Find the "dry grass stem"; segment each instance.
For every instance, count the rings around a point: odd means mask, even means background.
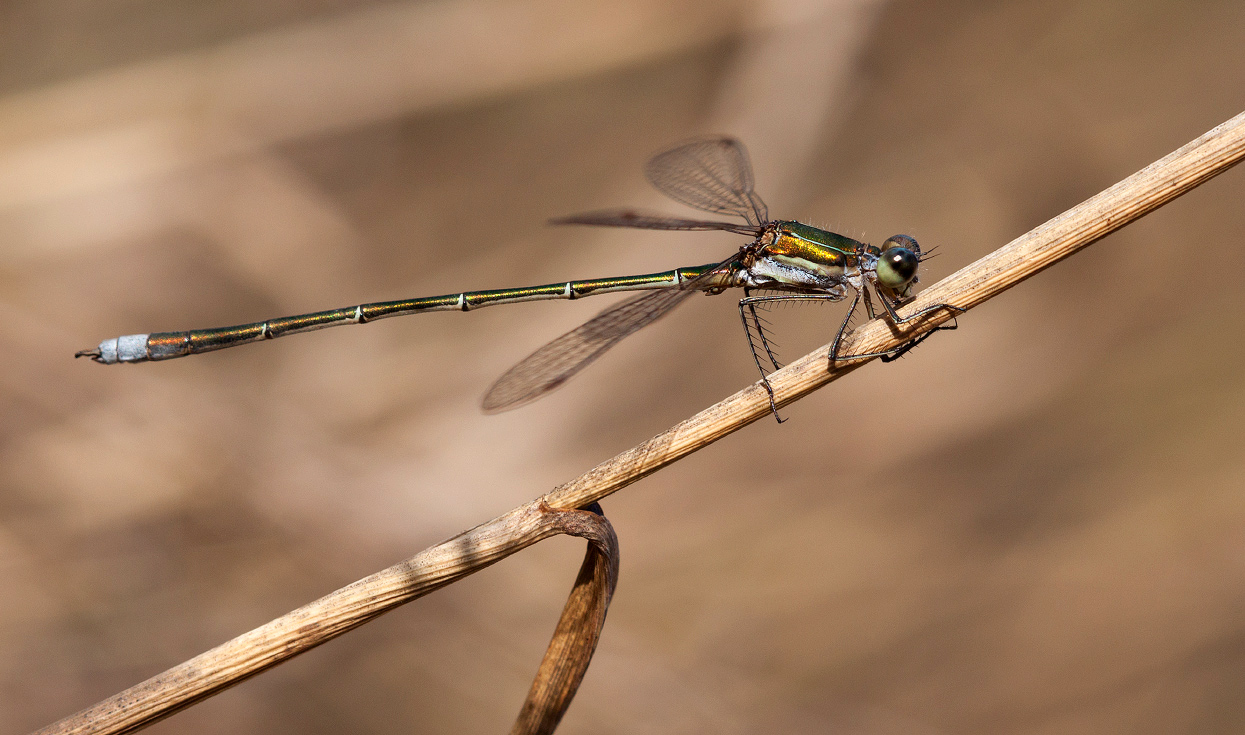
[[[609,603],[617,583],[619,567],[619,555],[617,538],[612,527],[599,512],[599,506],[594,504],[594,511],[559,511],[575,515],[565,521],[569,523],[581,523],[585,525],[583,532],[572,534],[590,539],[582,566],[531,688],[511,731],[512,735],[546,735],[554,731],[568,707],[583,678],[600,637]]]
[[[539,727],[557,723],[569,702],[566,686],[577,686],[595,647],[617,576],[617,538],[605,518],[590,511],[553,509],[536,499],[497,518],[454,537],[407,560],[336,591],[37,732],[44,734],[134,732],[364,623],[392,609],[490,565],[541,540],[562,534],[584,537],[591,543],[584,567],[592,566],[590,586],[584,586],[584,571],[580,574],[528,698],[514,732],[548,732],[542,729],[520,730],[520,725]]]
[[[558,530],[558,515],[549,510],[583,508],[770,413],[765,391],[756,383],[640,445],[625,452],[530,503],[264,625],[76,715],[43,729],[42,733],[117,733],[138,729],[345,632],[393,608],[461,578],[543,538],[570,531]],[[1244,112],[1114,186],[1045,223],[924,291],[905,311],[910,313],[938,302],[968,308],[981,303],[1168,202],[1236,164],[1245,154],[1245,116]],[[779,406],[793,402],[865,363],[861,361],[827,370],[827,347],[820,348],[770,377]],[[844,355],[890,350],[950,319],[949,313],[939,312],[913,322],[901,331],[881,320],[874,320],[851,332],[842,346]]]

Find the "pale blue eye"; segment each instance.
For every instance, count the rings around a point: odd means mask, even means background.
[[[888,246],[882,253],[877,261],[876,270],[878,281],[883,285],[893,290],[901,290],[914,279],[919,262],[918,252],[897,243],[898,237],[887,241]],[[907,241],[912,239],[904,237]],[[911,241],[914,246],[916,241]]]

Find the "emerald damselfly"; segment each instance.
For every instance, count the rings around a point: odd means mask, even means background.
[[[829,362],[870,357],[896,358],[933,332],[928,332],[889,352],[840,356],[838,352],[844,333],[863,298],[869,318],[877,317],[870,292],[876,295],[886,319],[897,326],[938,310],[964,311],[950,304],[935,304],[902,318],[895,309],[911,298],[923,252],[913,237],[896,234],[878,248],[846,236],[795,221],[769,219],[767,206],[755,192],[752,168],[744,145],[731,137],[693,139],[652,157],[644,173],[655,188],[674,200],[703,211],[738,217],[744,222],[701,220],[640,213],[630,210],[605,210],[556,219],[552,223],[683,231],[725,231],[753,238],[735,253],[718,263],[648,274],[564,282],[532,287],[479,291],[353,306],[222,328],[130,335],[105,340],[95,348],[75,353],[106,364],[165,360],[334,326],[365,323],[389,317],[438,311],[467,311],[492,305],[554,299],[575,299],[604,293],[646,291],[607,309],[584,324],[543,346],[503,374],[484,395],[483,408],[491,412],[509,410],[548,394],[630,334],[664,316],[695,293],[718,294],[729,288],[743,288],[739,311],[751,351],[776,418],[777,409],[765,366],[780,367],[757,311],[758,306],[789,301],[841,301],[852,291],[855,297],[829,348]]]

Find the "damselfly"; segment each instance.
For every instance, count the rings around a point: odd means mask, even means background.
[[[879,248],[848,237],[794,221],[770,220],[766,205],[755,192],[752,169],[744,146],[734,138],[718,137],[692,140],[654,156],[644,170],[653,186],[672,199],[702,211],[739,217],[744,223],[677,218],[622,210],[599,211],[552,220],[556,223],[686,231],[727,231],[753,238],[722,262],[650,274],[566,282],[532,287],[481,291],[361,305],[221,328],[124,336],[105,340],[96,348],[75,353],[105,364],[164,360],[333,326],[364,323],[387,317],[447,310],[467,311],[496,304],[581,297],[623,291],[649,291],[608,308],[586,323],[545,345],[503,374],[483,397],[483,409],[492,412],[511,409],[537,399],[558,387],[627,336],[658,319],[696,293],[718,294],[728,288],[743,287],[739,311],[753,356],[776,418],[777,409],[761,356],[777,371],[779,366],[756,309],[760,305],[788,301],[841,301],[851,289],[855,296],[827,354],[831,365],[837,361],[879,356],[888,361],[913,347],[932,332],[889,352],[840,356],[838,352],[844,333],[862,298],[870,319],[877,317],[869,291],[875,293],[892,325],[900,325],[937,310],[964,311],[949,304],[935,304],[902,318],[895,309],[910,299],[922,253],[916,240],[904,234],[891,237]],[[753,291],[775,292],[753,296]]]

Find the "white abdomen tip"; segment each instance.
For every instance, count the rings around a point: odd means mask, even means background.
[[[112,338],[101,342],[98,346],[98,355],[93,358],[103,364],[115,364],[117,361],[117,348],[118,338]],[[89,352],[85,351],[81,354],[89,355]]]
[[[142,361],[148,359],[147,350],[148,334],[122,336],[101,344],[101,357],[105,359],[108,353],[105,349],[106,344],[110,346],[114,360],[104,359],[104,362],[129,362]]]

